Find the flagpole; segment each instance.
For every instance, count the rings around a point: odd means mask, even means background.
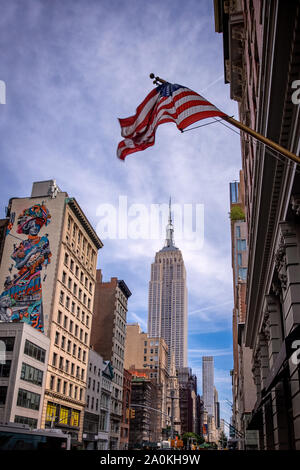
[[[292,160],[299,164],[300,164],[300,158],[296,155],[280,145],[273,141],[267,138],[261,134],[255,131],[249,127],[233,118],[226,115],[222,118],[228,122],[239,129],[246,133],[250,135],[259,141],[275,150]]]
[[[253,137],[257,140],[270,147],[274,150],[277,151],[288,158],[299,164],[300,164],[300,157],[296,155],[280,145],[259,133],[242,123],[227,115],[221,117],[237,128],[244,132]],[[154,79],[154,84],[162,83],[166,83],[166,80],[161,79],[160,77],[156,76],[152,73],[150,75],[150,79]]]

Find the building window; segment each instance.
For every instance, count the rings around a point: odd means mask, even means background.
[[[14,342],[15,338],[13,337],[0,337],[0,341],[2,344],[3,342],[5,346],[4,350],[7,352],[12,352],[14,347]]]
[[[57,355],[58,354],[54,353],[53,354],[52,366],[56,367]]]
[[[65,284],[66,280],[66,273],[67,272],[63,271],[62,276],[62,283]]]
[[[0,377],[5,377],[5,378],[9,377],[10,373],[11,365],[11,360],[6,360],[5,363],[1,363],[0,361]]]
[[[60,291],[60,294],[59,301],[62,305],[64,301],[64,292],[62,291]]]
[[[242,280],[246,280],[247,276],[247,268],[239,268],[239,276]]]
[[[64,360],[62,356],[60,356],[59,365],[59,369],[63,370],[63,362]]]
[[[60,424],[63,424],[68,425],[68,423],[69,409],[62,406],[61,405],[59,419]]]
[[[43,371],[40,370],[29,365],[25,363],[22,363],[21,375],[21,379],[39,386],[42,386],[43,376]]]
[[[39,410],[40,400],[40,395],[33,392],[29,392],[29,391],[23,389],[19,389],[18,394],[17,402],[17,406],[23,407],[29,409],[35,410]]]
[[[58,345],[59,341],[59,339],[60,335],[58,331],[56,331],[55,338],[55,344]]]
[[[106,417],[107,413],[105,411],[101,411],[100,413],[99,428],[100,431],[106,431],[107,424],[107,420]]]
[[[70,421],[71,426],[79,427],[79,422],[80,412],[76,410],[72,410],[71,419],[71,423]]]
[[[25,341],[24,354],[25,354],[43,363],[45,362],[46,351],[42,348],[27,340]]]
[[[63,386],[63,394],[66,395],[67,391],[67,383],[68,382],[64,381]]]
[[[245,251],[246,249],[246,240],[244,239],[238,239],[237,242],[237,250],[240,251]]]
[[[6,386],[0,386],[0,405],[5,405],[6,402],[7,390],[8,387]]]
[[[53,390],[54,386],[54,382],[55,378],[53,375],[51,375],[50,380],[50,385],[49,383],[50,389],[51,390]]]
[[[33,418],[22,416],[15,415],[14,422],[19,424],[23,424],[30,425],[28,426],[32,429],[38,428],[37,427],[38,420]]]
[[[240,253],[238,253],[237,257],[238,265],[241,266],[242,264],[242,254]]]
[[[240,226],[236,226],[236,237],[239,238],[241,237],[241,227]]]
[[[61,344],[61,348],[64,349],[65,349],[65,341],[66,339],[63,335],[62,337]]]
[[[74,239],[76,236],[77,231],[77,227],[75,223],[74,222],[72,236]]]
[[[61,324],[59,323],[61,323],[62,313],[61,311],[58,311],[57,318],[57,323]]]
[[[71,258],[70,265],[70,269],[73,273],[74,267],[74,262]]]
[[[57,380],[57,385],[56,390],[59,394],[60,392],[61,380],[59,377]]]
[[[46,417],[46,421],[55,421],[56,417],[56,405],[50,402],[47,403]]]

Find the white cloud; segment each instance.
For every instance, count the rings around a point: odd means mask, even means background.
[[[129,320],[132,318],[137,322],[143,327],[146,332],[147,328],[147,324],[142,317],[138,315],[131,311],[128,313],[127,320],[127,321],[128,323],[131,321],[128,321]]]
[[[230,250],[229,197],[228,182],[237,179],[240,165],[240,138],[219,123],[181,134],[173,124],[167,124],[158,128],[155,147],[128,157],[125,163],[118,161],[115,155],[117,145],[121,138],[117,118],[131,115],[153,86],[148,76],[151,71],[171,81],[188,86],[206,97],[230,115],[237,114],[237,106],[229,97],[229,91],[220,78],[223,74],[222,37],[214,32],[213,8],[210,2],[187,1],[145,2],[130,0],[126,3],[113,0],[74,2],[70,0],[47,2],[28,1],[25,15],[16,2],[7,2],[1,14],[1,78],[7,83],[7,104],[1,108],[0,124],[2,128],[1,151],[4,180],[0,188],[0,197],[4,208],[10,197],[30,195],[32,181],[55,178],[60,187],[75,197],[95,228],[98,222],[97,207],[103,203],[117,204],[119,195],[126,194],[130,203],[167,203],[170,194],[174,203],[204,203],[204,244],[202,250],[194,251],[184,239],[178,243],[185,261],[189,299],[189,334],[212,333],[210,349],[225,354],[226,349],[216,347],[213,333],[231,329],[232,309],[232,276]],[[145,326],[147,321],[148,289],[151,262],[165,240],[104,240],[104,247],[99,253],[98,267],[102,268],[104,277],[122,276],[133,293],[129,301],[129,310],[134,318]]]

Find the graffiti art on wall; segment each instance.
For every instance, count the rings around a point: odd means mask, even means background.
[[[17,233],[28,238],[14,237],[19,239],[19,244],[15,244],[11,256],[14,263],[9,270],[11,274],[6,277],[4,285],[4,290],[0,296],[0,321],[26,322],[38,330],[43,331],[43,319],[42,286],[41,279],[43,267],[45,269],[50,262],[51,254],[48,237],[48,233],[39,237],[39,233],[42,228],[50,223],[51,215],[46,207],[44,203],[34,205],[24,210],[19,216],[17,220]],[[13,236],[10,232],[12,228],[10,226],[9,235]],[[12,276],[13,270],[18,270]]]

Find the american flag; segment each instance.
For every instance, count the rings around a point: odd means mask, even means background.
[[[146,149],[155,144],[155,133],[158,125],[168,122],[174,122],[177,126],[179,130],[183,130],[190,125],[202,119],[218,116],[227,116],[204,98],[195,92],[183,86],[166,82],[158,86],[152,90],[138,107],[135,115],[127,118],[119,119],[121,130],[121,134],[124,139],[119,144],[117,150],[117,156],[123,161],[129,154]]]

